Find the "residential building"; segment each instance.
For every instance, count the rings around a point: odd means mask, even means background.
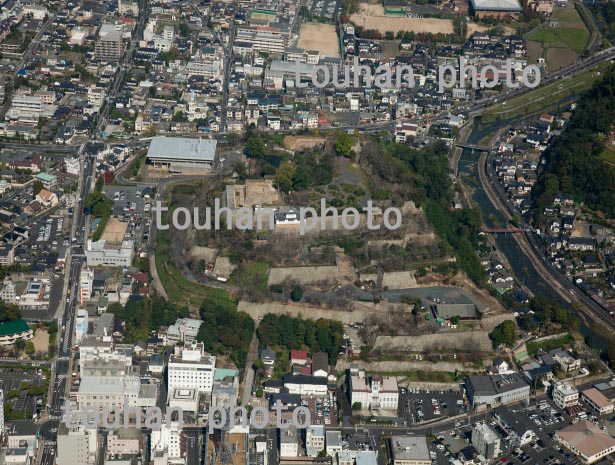
[[[94,272],[92,269],[86,267],[82,269],[80,274],[79,289],[81,305],[82,303],[90,301],[93,292]]]
[[[168,367],[168,392],[172,392],[177,388],[197,388],[201,393],[210,394],[213,387],[216,358],[205,351],[202,343],[193,343],[183,347],[175,347],[175,354],[169,358]]]
[[[555,405],[562,409],[564,409],[578,404],[579,396],[579,390],[567,383],[560,382],[556,384],[553,388],[552,395]]]
[[[80,173],[80,159],[77,157],[72,157],[70,158],[66,158],[65,161],[66,172],[73,175],[78,176]]]
[[[554,439],[575,454],[582,463],[588,465],[598,461],[615,451],[615,439],[611,436],[600,429],[591,422],[586,420],[581,420],[555,433]]]
[[[392,436],[390,439],[391,450],[393,458],[393,465],[432,465],[432,460],[429,451],[426,437],[422,436]]]
[[[196,339],[200,327],[203,321],[189,318],[182,318],[177,320],[175,324],[169,326],[166,335],[166,344],[172,346],[180,342],[187,344],[193,343]]]
[[[108,454],[127,455],[129,454],[136,455],[141,451],[141,432],[136,428],[123,428],[123,427],[109,432],[107,436],[107,446],[106,451]]]
[[[278,430],[279,432],[280,456],[281,458],[292,457],[298,457],[298,443],[297,430],[296,426],[291,423]]]
[[[95,463],[99,453],[98,448],[96,429],[88,429],[80,425],[68,428],[63,421],[59,426],[57,434],[57,450],[56,465],[92,465]]]
[[[479,454],[490,460],[499,456],[501,452],[500,438],[487,424],[481,423],[476,426],[472,431],[472,444]]]
[[[158,430],[153,430],[151,433],[151,456],[159,455],[162,453],[166,453],[169,460],[177,463],[174,459],[179,459],[183,457],[182,448],[185,447],[183,437],[182,427],[176,422],[172,422],[171,425],[167,425],[167,422],[162,422],[162,427]]]
[[[313,425],[305,429],[305,439],[306,455],[313,457],[316,457],[321,451],[325,450],[325,435],[324,426],[320,425]]]
[[[340,431],[326,431],[326,454],[334,458],[338,452],[342,451],[342,436]]]
[[[2,290],[1,288],[0,293],[0,300],[6,303],[13,304],[17,303],[18,299],[16,288],[10,277],[6,277],[3,282]]]
[[[95,46],[95,56],[103,62],[117,61],[120,57],[122,52],[122,35],[121,31],[115,30],[110,30],[110,31],[100,34]]]
[[[290,361],[292,365],[303,365],[307,364],[308,357],[307,356],[307,352],[302,350],[291,350],[290,357]]]
[[[46,189],[42,189],[37,195],[36,193],[36,199],[42,206],[47,207],[54,207],[58,205],[58,195]]]
[[[48,190],[53,190],[57,188],[57,177],[53,175],[46,173],[38,173],[34,175],[35,180],[41,181],[43,185],[44,188]]]
[[[612,413],[614,409],[614,403],[605,396],[597,389],[592,387],[592,388],[582,391],[582,399],[600,415]]]

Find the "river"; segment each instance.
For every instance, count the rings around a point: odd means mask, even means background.
[[[536,295],[541,295],[567,308],[572,309],[569,303],[565,302],[555,290],[544,280],[524,254],[511,235],[498,234],[496,238],[496,243],[499,249],[506,257],[517,279],[521,282]],[[478,170],[478,161],[479,153],[465,149],[462,154],[459,161],[459,176],[465,184],[474,187],[473,199],[482,211],[483,220],[488,227],[498,227],[497,221],[503,226],[506,222],[505,218],[494,206],[480,184]],[[609,344],[609,340],[584,323],[583,318],[580,327],[580,331],[590,346],[595,349],[606,351]],[[473,130],[466,141],[475,145],[483,138],[496,132],[500,126],[507,125],[509,121],[503,121],[482,127],[478,125],[480,121],[477,117]]]

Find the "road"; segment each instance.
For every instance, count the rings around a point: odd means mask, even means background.
[[[15,80],[17,73],[27,65],[32,57],[33,52],[38,45],[40,40],[51,24],[54,17],[53,13],[49,13],[48,18],[42,26],[23,54],[19,64],[7,81],[7,82]],[[0,110],[0,120],[4,120],[5,115],[10,107],[12,99],[10,95],[8,95],[5,103]],[[61,10],[65,5],[65,4],[60,6]]]

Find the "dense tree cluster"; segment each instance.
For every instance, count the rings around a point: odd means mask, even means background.
[[[204,344],[205,350],[215,354],[227,355],[240,369],[245,366],[247,356],[254,328],[254,322],[248,314],[230,306],[226,306],[210,299],[205,299],[200,309],[200,316],[203,321],[196,339]]]
[[[441,141],[423,149],[414,149],[406,145],[389,143],[371,147],[367,146],[362,149],[363,161],[367,163],[373,175],[377,176],[386,186],[380,186],[391,192],[391,198],[395,201],[414,200],[419,206],[423,206],[428,220],[442,239],[453,249],[460,265],[469,277],[477,283],[483,280],[484,272],[476,254],[478,228],[482,222],[480,211],[474,208],[467,208],[451,212],[450,203],[452,196],[452,184],[449,176],[448,147]]]
[[[109,305],[108,311],[115,315],[115,320],[125,323],[126,338],[127,342],[135,342],[139,340],[147,341],[150,330],[159,330],[161,326],[168,326],[176,322],[176,318],[188,316],[188,307],[180,308],[161,298],[155,298],[145,298],[137,300],[129,300],[125,306],[118,303],[113,303]]]
[[[615,69],[611,68],[600,82],[594,85],[581,99],[576,110],[563,134],[557,137],[553,143],[545,152],[546,165],[538,180],[535,189],[538,213],[542,212],[545,206],[552,204],[554,196],[559,192],[570,194],[578,201],[584,203],[593,209],[602,211],[612,217],[615,216],[615,197],[612,192],[615,186],[615,167],[602,159],[601,155],[605,149],[604,144],[604,136],[610,132],[615,118]]]
[[[494,328],[492,332],[489,335],[489,337],[492,341],[494,347],[498,347],[499,345],[503,344],[509,347],[513,346],[517,338],[516,333],[516,325],[514,321],[510,320],[507,320],[502,323]]]
[[[281,347],[287,350],[306,348],[309,352],[313,353],[322,351],[328,354],[330,364],[335,364],[343,338],[343,328],[342,323],[333,320],[321,319],[316,321],[290,317],[285,315],[266,314],[257,330],[257,335],[262,346],[268,345]]]
[[[20,310],[16,305],[12,304],[8,304],[0,299],[0,322],[12,321],[17,320],[21,318]]]

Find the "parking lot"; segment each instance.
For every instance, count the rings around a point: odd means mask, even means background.
[[[302,404],[310,409],[312,424],[315,425],[336,426],[338,423],[338,410],[337,406],[336,395],[330,393],[329,397],[309,399],[303,399]]]
[[[36,396],[32,396],[25,391],[20,389],[25,384],[34,387],[45,387],[46,383],[46,373],[42,370],[22,368],[8,368],[4,367],[0,369],[0,388],[4,393],[5,403],[9,403],[12,407],[11,411],[19,414],[23,413],[23,419],[32,419],[26,417],[26,412],[40,412],[40,408],[45,408],[41,399],[37,408],[37,398],[44,399],[44,394]],[[18,392],[16,397],[10,397],[11,391]]]
[[[436,391],[411,388],[401,388],[399,399],[399,416],[406,419],[409,425],[416,424],[430,420],[467,413],[469,407],[464,401],[461,393],[457,391],[447,390],[442,390]]]
[[[142,243],[146,243],[149,238],[149,213],[152,202],[143,198],[141,188],[134,186],[105,186],[104,192],[113,202],[113,208],[112,215],[117,217],[128,225],[125,233],[124,240],[133,240],[138,245]]]
[[[311,7],[311,13],[314,17],[318,17],[325,18],[329,20],[335,20],[340,12],[341,6],[341,0],[313,0]]]

